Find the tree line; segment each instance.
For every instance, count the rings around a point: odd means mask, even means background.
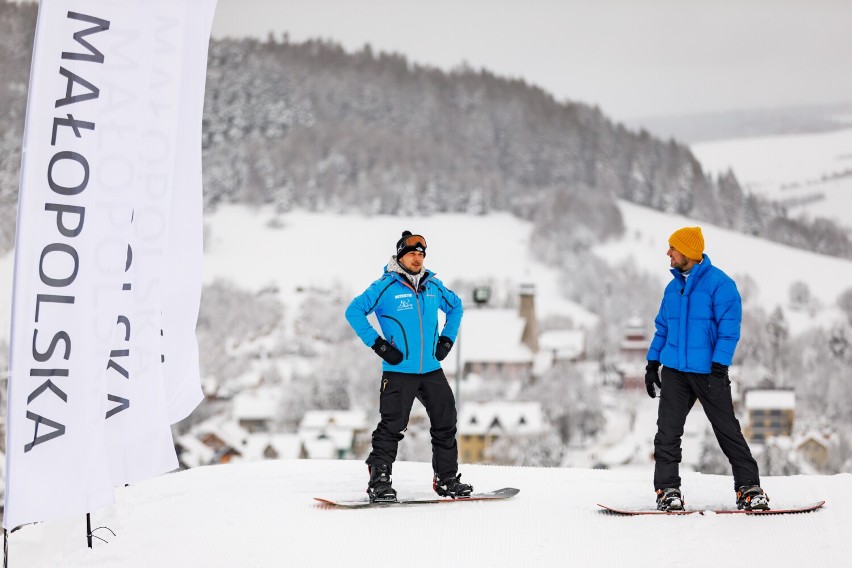
[[[376,53],[368,46],[352,54],[333,42],[316,40],[297,43],[270,35],[267,40],[245,39],[211,40],[203,122],[204,194],[207,208],[225,202],[274,204],[283,211],[295,208],[373,213],[426,214],[441,212],[483,213],[506,210],[533,222],[539,235],[574,248],[623,234],[623,225],[615,200],[621,199],[826,254],[852,258],[852,244],[847,231],[826,220],[791,219],[782,206],[745,193],[731,172],[718,178],[707,175],[686,145],[631,130],[608,119],[597,107],[570,101],[559,101],[537,86],[463,66],[448,72],[410,62],[402,54]],[[37,6],[0,1],[0,109],[0,181],[0,250],[8,250],[12,244],[26,94]]]

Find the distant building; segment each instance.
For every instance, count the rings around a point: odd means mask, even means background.
[[[234,421],[211,419],[194,428],[191,434],[214,453],[208,463],[213,464],[223,464],[242,457],[242,450],[249,434]],[[182,443],[186,450],[193,450],[192,446],[184,439]]]
[[[519,306],[518,310],[493,308],[469,309],[465,311],[455,349],[441,365],[448,378],[456,378],[458,357],[462,359],[462,378],[474,374],[486,380],[499,377],[526,382],[532,377],[536,354],[539,349],[539,339],[540,335],[535,306],[535,286],[531,284],[522,284],[519,293]]]
[[[642,320],[637,317],[633,317],[626,323],[619,349],[619,353],[621,358],[626,361],[635,361],[640,362],[646,360],[647,353],[652,339],[652,335]]]
[[[304,446],[296,433],[280,433],[276,434],[262,433],[256,433],[249,436],[244,446],[243,454],[245,461],[252,461],[272,459],[278,460],[291,459],[301,459],[307,457]]]
[[[240,461],[255,461],[269,459],[298,459],[307,457],[301,441],[296,433],[271,433],[263,431],[249,432],[235,421],[218,417],[214,417],[194,427],[190,433],[178,437],[175,441],[175,446],[181,468],[186,469],[204,465],[221,464]]]
[[[233,397],[232,415],[239,425],[249,433],[270,432],[277,416],[280,399],[280,389],[267,388],[245,391]]]
[[[458,422],[459,446],[460,461],[464,463],[484,463],[485,453],[492,443],[503,436],[521,437],[526,436],[538,436],[546,432],[544,416],[540,402],[492,402],[484,403],[468,402],[462,406]]]
[[[458,352],[451,352],[441,365],[449,378],[455,377],[457,361],[456,355],[461,356],[464,376],[474,373],[486,379],[499,376],[523,382],[531,378],[534,358],[533,352],[522,340],[527,323],[515,310],[505,309],[468,310],[464,316],[457,345],[453,348]]]
[[[834,443],[832,435],[824,435],[817,432],[809,432],[797,438],[794,442],[794,448],[799,455],[818,470],[825,470],[831,456],[831,450]]]
[[[791,436],[795,419],[795,391],[786,389],[758,389],[745,392],[744,407],[748,417],[748,423],[744,429],[744,435],[750,441],[756,443],[764,443],[768,437],[783,436]]]
[[[623,335],[619,347],[619,354],[617,368],[621,377],[622,388],[630,390],[645,389],[644,378],[646,357],[652,338],[651,334],[640,318],[633,317],[625,325]]]
[[[338,411],[322,410],[310,410],[305,413],[299,427],[298,436],[305,449],[306,457],[313,459],[321,458],[326,459],[349,459],[364,452],[369,445],[368,428],[366,413],[359,410],[342,410]]]
[[[542,332],[539,337],[539,355],[546,353],[554,364],[559,361],[575,362],[584,361],[586,353],[586,332],[581,329],[561,329]]]
[[[205,465],[209,465],[214,463],[215,451],[200,440],[196,436],[191,434],[187,434],[179,437],[175,440],[175,447],[180,469],[188,469]]]
[[[535,306],[535,285],[530,283],[525,283],[520,286],[519,297],[519,314],[525,323],[521,338],[521,342],[529,348],[532,353],[537,353],[539,350],[539,328]]]

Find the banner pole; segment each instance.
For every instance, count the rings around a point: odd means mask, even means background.
[[[87,534],[87,540],[88,548],[93,548],[93,542],[91,526],[91,514],[87,512],[86,516]]]
[[[8,568],[8,532],[6,528],[3,529],[4,535],[4,547],[3,545],[4,553],[4,560],[3,567]]]

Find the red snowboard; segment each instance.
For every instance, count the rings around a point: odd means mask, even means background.
[[[809,505],[782,509],[754,510],[738,510],[734,509],[714,510],[697,510],[671,511],[645,510],[628,510],[615,508],[600,504],[597,505],[602,508],[608,513],[628,516],[643,515],[687,515],[695,513],[703,514],[707,513],[724,514],[770,515],[801,513],[815,511],[824,505],[826,501],[820,501]]]

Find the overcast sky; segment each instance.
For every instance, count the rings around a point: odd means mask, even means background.
[[[607,115],[618,120],[687,113],[852,102],[852,0],[218,0],[213,37],[249,35],[264,38],[271,32],[288,33],[292,42],[315,37],[334,40],[351,52],[369,42],[375,51],[398,51],[413,61],[449,69],[465,62],[476,68],[484,67],[501,75],[521,77],[553,93],[558,98],[597,104]]]

